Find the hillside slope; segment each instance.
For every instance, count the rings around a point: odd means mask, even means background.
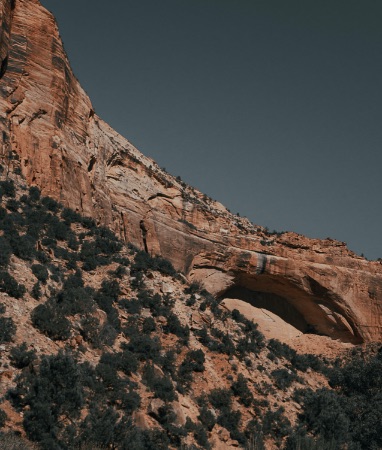
[[[231,313],[216,301],[213,296],[175,270],[169,261],[124,244],[108,229],[96,226],[94,221],[64,207],[51,198],[42,196],[36,187],[27,188],[21,177],[1,167],[0,192],[0,442],[1,449],[36,448],[44,450],[113,448],[118,449],[234,449],[302,449],[377,448],[381,446],[379,394],[381,386],[382,357],[371,348],[357,356],[333,363],[313,355],[300,354],[275,339],[267,340],[252,321],[248,320],[235,309]]]

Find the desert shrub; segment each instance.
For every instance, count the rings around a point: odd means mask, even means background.
[[[20,298],[25,294],[26,290],[24,285],[17,283],[17,282],[9,273],[4,271],[0,271],[0,292],[5,292],[10,296],[16,298]]]
[[[118,333],[114,327],[108,322],[101,327],[100,328],[98,333],[96,342],[94,344],[95,347],[100,348],[103,346],[109,346],[113,345],[118,334]]]
[[[70,321],[66,318],[56,306],[55,304],[49,303],[39,305],[32,311],[31,316],[33,326],[53,340],[64,340],[69,338],[71,327]]]
[[[237,322],[241,323],[245,323],[247,319],[236,309],[234,309],[231,313],[232,319]]]
[[[101,287],[100,292],[105,295],[112,298],[114,302],[115,301],[116,301],[121,293],[120,287],[118,282],[115,280],[110,280],[112,281],[107,280],[103,280],[101,284]]]
[[[292,383],[296,381],[300,381],[299,377],[296,374],[289,370],[284,368],[279,368],[281,369],[276,369],[271,372],[271,375],[276,385],[279,389],[285,390],[289,387],[290,387]]]
[[[24,405],[28,407],[24,413],[23,425],[28,437],[33,441],[39,442],[42,448],[47,450],[53,448],[65,448],[70,447],[62,442],[66,421],[61,421],[62,417],[70,417],[72,422],[79,417],[84,400],[80,369],[72,355],[60,351],[57,355],[43,356],[39,365],[39,372],[31,376],[26,375],[18,380],[18,392],[25,392],[21,400]]]
[[[239,429],[241,418],[241,412],[237,410],[234,411],[230,408],[222,408],[218,417],[217,422],[223,427],[227,429],[230,433],[231,438],[239,441],[239,443],[244,443],[245,439],[244,435],[239,431]]]
[[[174,334],[180,338],[183,345],[187,344],[189,339],[190,331],[188,326],[183,326],[178,318],[174,313],[170,313],[167,317],[167,322],[166,326],[163,327],[164,332]]]
[[[13,198],[12,198],[8,200],[6,204],[7,209],[14,212],[17,212],[21,205],[20,202]]]
[[[165,404],[158,409],[157,419],[158,421],[166,432],[170,442],[171,446],[175,448],[182,448],[182,440],[187,434],[187,430],[183,427],[174,425],[177,417],[172,406],[173,405]]]
[[[265,345],[265,340],[264,335],[256,328],[258,328],[257,324],[256,324],[251,321],[246,319],[239,313],[235,313],[235,309],[232,313],[232,317],[237,317],[237,320],[242,323],[243,337],[239,339],[236,348],[237,353],[242,357],[249,353],[259,353]]]
[[[116,448],[115,445],[119,441],[118,424],[120,417],[118,413],[112,407],[108,406],[103,408],[96,404],[92,404],[82,427],[82,431],[81,440],[84,442],[91,442],[95,446],[99,446],[102,448]]]
[[[226,333],[216,328],[212,327],[211,329],[211,333],[212,335],[220,340],[220,342],[218,342],[210,343],[208,346],[212,351],[216,351],[220,353],[224,353],[228,355],[233,355],[235,352],[235,345],[230,337],[228,333]]]
[[[291,359],[291,363],[294,368],[301,371],[306,372],[308,368],[310,368],[317,372],[321,372],[325,373],[326,369],[325,363],[320,358],[315,355],[311,354],[300,354],[296,353]]]
[[[96,269],[100,265],[105,265],[109,263],[109,259],[103,255],[102,255],[100,250],[97,246],[95,242],[90,241],[86,241],[82,243],[81,249],[79,255],[81,261],[83,261],[83,270],[90,271]]]
[[[325,389],[320,389],[315,392],[306,390],[303,403],[303,413],[300,415],[300,419],[314,434],[322,437],[329,442],[332,438],[340,444],[351,440],[350,432],[352,427],[350,418],[347,413],[346,400],[342,398],[335,392]],[[363,434],[367,429],[367,424],[364,416],[362,422]],[[365,448],[372,448],[367,446],[372,442],[368,441]],[[358,408],[352,402],[352,408]]]
[[[81,319],[80,324],[80,332],[85,341],[97,347],[99,343],[100,323],[99,320],[91,315],[87,315]]]
[[[38,261],[42,264],[46,264],[50,261],[50,257],[43,251],[36,251],[36,255],[35,256],[37,261]]]
[[[33,350],[27,351],[28,346],[24,341],[21,345],[13,347],[10,352],[10,359],[13,366],[19,369],[29,366],[32,361],[36,358],[36,352]]]
[[[38,202],[40,199],[41,193],[38,187],[34,186],[31,186],[29,189],[29,200],[32,202]]]
[[[235,396],[239,397],[239,400],[244,406],[249,407],[251,404],[253,400],[253,396],[250,390],[249,390],[247,381],[243,375],[239,374],[237,381],[232,384],[231,388]]]
[[[143,251],[138,251],[135,256],[134,261],[131,268],[132,272],[140,271],[155,270],[159,271],[164,275],[174,276],[176,273],[175,269],[169,261],[159,256],[152,257],[147,253]]]
[[[6,239],[2,236],[0,236],[0,267],[6,267],[8,264],[12,253],[12,249],[7,239]]]
[[[141,305],[145,308],[149,308],[153,316],[156,317],[161,316],[168,317],[172,314],[171,310],[174,304],[174,300],[167,296],[166,295],[162,297],[158,294],[153,294],[144,289],[140,289],[137,298]]]
[[[122,399],[122,403],[121,405],[125,414],[129,415],[131,414],[140,407],[141,403],[141,399],[140,395],[136,392],[132,390],[131,389],[128,393],[124,393],[122,396],[121,401]]]
[[[218,423],[229,431],[232,438],[237,439],[240,443],[244,443],[245,439],[243,434],[239,430],[239,426],[241,418],[241,412],[232,410],[232,394],[230,390],[222,389],[214,389],[209,394],[208,398],[213,407],[219,410],[219,414],[217,420]]]
[[[195,294],[201,291],[201,287],[199,283],[195,282],[192,282],[190,285],[185,288],[184,293],[187,294]]]
[[[196,301],[196,297],[192,294],[186,301],[186,306],[193,307],[191,306],[195,305]]]
[[[16,332],[16,326],[13,321],[12,318],[0,317],[0,343],[4,343],[11,342]]]
[[[264,443],[264,438],[263,434],[261,430],[261,425],[259,421],[255,419],[251,419],[247,424],[244,432],[247,439],[247,444],[246,448],[252,450],[266,450]],[[261,413],[257,413],[258,417]]]
[[[9,197],[14,197],[16,192],[15,187],[13,180],[2,180],[4,181],[0,181],[0,199],[4,194],[4,196]]]
[[[43,245],[51,249],[52,249],[56,248],[57,244],[57,242],[56,240],[46,236],[44,236],[41,241],[42,245]]]
[[[153,391],[155,396],[166,402],[168,401],[170,402],[176,399],[176,396],[172,382],[167,376],[163,377],[156,375],[154,367],[150,364],[146,364],[143,371],[143,380],[148,387]]]
[[[95,308],[96,303],[93,299],[94,292],[90,287],[76,286],[70,281],[77,278],[77,277],[70,276],[64,283],[63,288],[57,295],[56,301],[57,307],[64,316],[92,312]]]
[[[41,298],[42,294],[40,283],[38,280],[33,286],[31,292],[31,296],[35,299],[37,300]]]
[[[25,439],[17,434],[12,432],[7,432],[5,433],[0,433],[0,448],[7,450],[38,450],[35,446]]]
[[[47,236],[60,241],[65,241],[69,238],[68,237],[70,231],[70,227],[64,222],[59,220],[59,218],[55,216],[53,216],[49,222],[48,226],[47,235]]]
[[[284,358],[288,360],[289,361],[291,361],[293,357],[295,357],[296,353],[297,352],[288,345],[279,341],[280,340],[274,339],[270,339],[268,342],[267,346],[268,348],[276,357],[280,358]]]
[[[204,366],[205,358],[204,354],[202,350],[190,350],[186,355],[178,370],[178,380],[184,387],[188,388],[193,378],[193,372],[202,372],[205,370]]]
[[[3,428],[5,425],[7,419],[8,419],[7,415],[4,410],[0,409],[0,428]]]
[[[106,237],[103,235],[97,235],[95,240],[95,244],[97,252],[109,256],[111,256],[121,250],[122,246],[122,244],[113,236],[112,238]]]
[[[138,361],[135,355],[131,352],[127,350],[122,351],[124,352],[114,353],[104,353],[101,357],[100,362],[121,371],[130,376],[131,374],[136,372],[138,368]]]
[[[61,217],[65,222],[65,223],[69,225],[73,223],[80,223],[82,219],[81,215],[69,208],[63,208],[62,212],[61,213]]]
[[[160,341],[156,336],[152,338],[147,335],[139,335],[139,334],[130,337],[129,343],[124,345],[124,349],[128,350],[135,354],[140,361],[151,360],[156,360],[160,355],[161,346]]]
[[[229,408],[231,407],[232,399],[232,394],[230,390],[222,389],[219,388],[211,390],[211,391],[208,397],[209,400],[213,407],[217,409]]]
[[[49,277],[49,273],[45,266],[44,266],[40,264],[34,264],[31,266],[32,272],[36,277],[36,278],[44,284],[45,284]]]
[[[48,210],[54,213],[58,212],[61,206],[57,201],[50,197],[43,197],[41,200],[41,204]]]
[[[274,411],[270,410],[266,412],[263,419],[262,428],[264,435],[269,435],[277,441],[291,433],[291,426],[290,422],[284,415],[284,408],[281,407]]]
[[[174,380],[174,376],[176,368],[175,364],[176,360],[176,354],[174,350],[170,350],[168,351],[159,357],[158,362],[162,368],[165,373],[169,373]]]
[[[13,250],[13,253],[18,257],[24,260],[31,260],[35,257],[36,253],[36,239],[26,233],[25,235],[18,235],[20,236],[13,235],[10,240],[10,244]]]
[[[139,300],[135,299],[120,299],[119,302],[120,307],[127,311],[128,313],[133,314],[140,314],[142,309],[141,303]]]
[[[144,319],[142,326],[142,332],[145,334],[150,334],[150,333],[155,331],[156,329],[156,325],[155,321],[152,317],[148,317]]]
[[[205,406],[204,406],[199,410],[199,414],[198,418],[202,424],[206,427],[208,431],[211,431],[216,423],[215,415],[212,412],[212,411]]]
[[[312,437],[306,434],[305,430],[298,430],[292,432],[287,438],[285,443],[284,450],[294,450],[298,449],[305,450],[323,450],[321,449],[330,450],[337,450],[342,447],[339,447],[339,442],[335,440],[327,441],[322,437],[316,438]],[[356,450],[357,446],[353,448]]]
[[[196,425],[195,428],[194,432],[194,436],[196,441],[202,448],[206,450],[210,450],[211,446],[208,441],[208,437],[206,432],[203,426],[201,425]]]
[[[124,278],[123,277],[127,272],[126,267],[123,265],[119,265],[114,271],[110,271],[109,274],[111,276],[120,279]]]

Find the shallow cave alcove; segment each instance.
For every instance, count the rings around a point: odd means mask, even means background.
[[[339,307],[335,299],[331,298],[331,294],[322,290],[319,295],[308,290],[303,289],[295,283],[280,276],[263,274],[259,275],[245,275],[241,274],[236,276],[234,285],[219,295],[219,300],[232,299],[243,301],[264,312],[268,311],[277,316],[285,323],[304,334],[314,334],[326,336],[346,342],[357,344],[363,342],[352,321]]]

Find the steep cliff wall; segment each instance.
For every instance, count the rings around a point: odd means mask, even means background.
[[[66,205],[112,228],[124,239],[154,254],[160,254],[169,259],[191,279],[200,280],[217,296],[239,298],[258,306],[266,307],[290,322],[293,316],[301,317],[300,326],[307,332],[317,332],[352,343],[382,339],[382,266],[376,262],[368,262],[349,251],[343,243],[328,239],[323,241],[307,238],[291,233],[269,236],[263,228],[252,225],[248,220],[230,214],[225,208],[161,170],[154,161],[144,156],[129,142],[113,130],[95,114],[91,102],[72,73],[54,18],[35,0],[0,0],[1,24],[0,60],[4,62],[0,88],[0,129],[2,133],[1,156],[3,165],[19,165],[28,182],[41,188],[43,194],[53,196]],[[16,156],[20,162],[10,161],[10,155]]]

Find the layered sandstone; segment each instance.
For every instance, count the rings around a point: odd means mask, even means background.
[[[329,239],[323,240],[309,239],[293,233],[270,235],[261,227],[254,226],[247,220],[231,214],[222,206],[160,169],[154,161],[144,156],[129,142],[118,134],[96,115],[89,99],[74,76],[65,53],[54,18],[35,0],[0,0],[1,27],[0,42],[1,77],[0,84],[0,126],[2,134],[1,158],[4,166],[18,165],[29,183],[40,187],[44,195],[53,196],[64,204],[112,228],[124,239],[153,254],[160,254],[170,260],[191,279],[200,281],[217,296],[242,300],[279,316],[303,333],[315,332],[348,342],[380,340],[382,336],[382,266],[376,262],[369,262],[349,251],[344,243]]]

